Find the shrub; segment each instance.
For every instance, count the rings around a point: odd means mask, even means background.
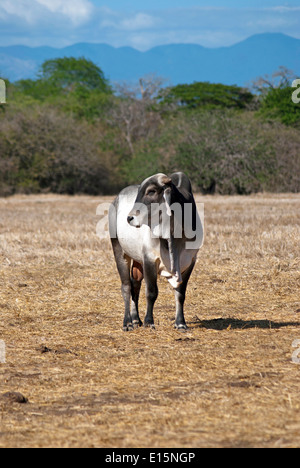
[[[285,192],[300,192],[300,133],[296,129],[288,128],[278,122],[269,123],[257,119],[252,112],[245,112],[225,110],[221,111],[195,111],[189,115],[182,113],[165,121],[163,126],[158,134],[145,144],[137,146],[134,156],[122,162],[126,183],[138,183],[145,178],[156,172],[164,172],[185,171],[190,178],[195,190],[203,193],[236,194],[248,194],[262,191]]]
[[[267,94],[263,98],[260,111],[261,115],[271,120],[278,120],[287,125],[296,125],[300,126],[300,104],[295,104],[292,100],[292,95],[295,90],[294,88],[288,86],[283,88],[270,88]]]
[[[258,124],[251,119],[241,118],[241,115],[228,111],[224,112],[204,113],[194,117],[183,140],[179,143],[175,160],[178,166],[184,166],[194,183],[203,193],[244,194],[266,189],[267,183],[270,177],[276,170],[274,150],[267,145]]]
[[[80,122],[52,108],[45,106],[38,106],[22,111],[11,108],[0,119],[0,165],[1,169],[0,184],[0,194],[5,195],[19,191],[26,193],[44,191],[73,194],[83,192],[93,194],[103,193],[107,191],[109,186],[109,172],[105,161],[105,157],[100,150],[99,143],[100,137],[96,137],[91,126],[84,122]]]
[[[285,191],[296,192],[300,190],[299,173],[295,168],[300,167],[300,136],[297,130],[289,129],[278,123],[267,123],[257,119],[250,112],[241,114],[235,112],[228,111],[224,112],[203,113],[193,117],[190,121],[186,123],[179,142],[174,160],[174,169],[184,168],[191,178],[196,188],[204,193],[237,194],[248,194],[261,191],[273,191],[278,192]]]

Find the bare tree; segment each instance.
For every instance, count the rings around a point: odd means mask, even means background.
[[[291,86],[292,81],[296,78],[296,76],[293,71],[283,66],[280,66],[279,69],[274,72],[270,75],[266,75],[257,78],[251,82],[249,86],[250,90],[263,96],[267,94],[270,89],[281,88]]]
[[[115,84],[115,90],[116,98],[108,117],[109,123],[118,127],[129,148],[132,155],[134,152],[134,143],[138,141],[142,138],[147,139],[154,135],[162,122],[161,115],[157,105],[157,99],[160,93],[163,84],[165,80],[154,75],[148,75],[139,79],[139,83],[133,83],[124,82]]]

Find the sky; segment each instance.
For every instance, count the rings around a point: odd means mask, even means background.
[[[106,43],[115,47],[130,46],[143,51],[159,45],[174,43],[193,43],[208,47],[216,47],[229,46],[243,40],[252,35],[267,32],[280,32],[300,39],[300,0],[209,0],[89,0],[0,0],[0,46],[16,45],[64,47],[78,42]]]

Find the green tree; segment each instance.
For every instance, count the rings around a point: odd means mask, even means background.
[[[35,100],[41,101],[48,100],[54,96],[58,95],[60,90],[55,84],[44,80],[39,79],[37,80],[27,79],[25,80],[20,80],[14,84],[14,91],[15,99],[18,100],[23,101],[25,97],[32,98]]]
[[[84,57],[77,59],[73,57],[67,57],[63,58],[59,58],[45,61],[41,67],[40,76],[41,80],[53,85],[60,89],[70,91],[77,87],[86,89],[91,91],[96,89],[105,93],[111,93],[111,89],[106,79],[102,70],[95,64],[91,61],[84,58]]]
[[[233,86],[229,86],[221,84],[213,84],[206,82],[196,82],[192,84],[181,84],[171,88],[169,90],[162,99],[162,103],[176,104],[177,106],[189,109],[204,108],[231,108],[244,109],[253,101],[254,96],[247,90],[234,85]]]
[[[112,94],[112,90],[101,69],[92,62],[83,58],[76,59],[72,57],[45,61],[42,65],[38,80],[21,80],[15,84],[14,89],[15,99],[24,105],[32,103],[32,99],[52,104],[64,111],[80,118],[92,121],[102,116],[109,105]]]
[[[252,82],[251,87],[258,96],[260,104],[259,114],[269,120],[278,120],[287,125],[300,125],[300,105],[293,102],[292,97],[295,90],[292,86],[292,83],[296,76],[293,71],[282,66],[270,75],[266,75],[262,77],[258,77]]]
[[[292,95],[295,89],[289,86],[281,88],[270,88],[268,92],[264,97],[262,101],[261,108],[259,112],[260,114],[268,119],[275,120],[279,120],[283,123],[287,125],[295,125],[300,126],[300,104],[297,104],[292,101]]]

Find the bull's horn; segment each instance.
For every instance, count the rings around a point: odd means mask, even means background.
[[[172,179],[167,176],[163,174],[158,177],[158,183],[162,186],[166,185],[170,185],[172,183]]]

